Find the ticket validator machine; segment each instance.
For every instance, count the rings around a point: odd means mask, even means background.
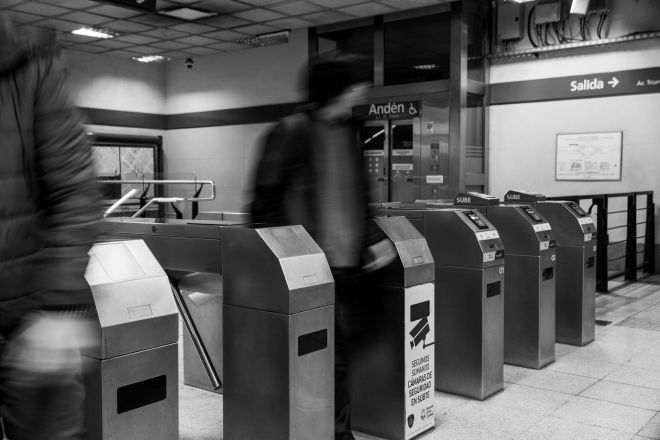
[[[222,231],[222,253],[224,306],[223,331],[224,437],[230,439],[309,439],[334,440],[334,282],[324,253],[300,225],[268,228],[227,228]]]
[[[504,296],[504,363],[539,369],[554,361],[555,357],[555,280],[556,258],[555,242],[550,223],[531,206],[523,204],[501,204],[498,198],[485,194],[469,192],[457,195],[454,204],[464,208],[479,209],[497,229],[506,249],[506,292]]]
[[[81,352],[85,369],[86,401],[86,421],[89,440],[155,439],[178,440],[178,313],[167,276],[142,239],[95,244],[90,252],[90,258],[85,277],[91,289],[96,312],[96,329],[100,345]]]
[[[436,365],[435,386],[437,390],[466,396],[482,400],[503,389],[504,246],[495,227],[478,211],[452,208],[438,208],[417,204],[393,204],[385,204],[378,212],[384,215],[402,215],[407,217],[411,222],[426,238],[435,262],[435,306],[436,338],[435,345]]]
[[[549,221],[556,236],[557,248],[556,303],[556,342],[579,346],[587,345],[595,339],[596,236],[596,228],[590,216],[577,203],[570,201],[556,201],[544,200],[537,195],[520,191],[510,191],[505,196],[505,201],[514,201],[518,199],[526,198],[533,201],[536,197],[536,209]]]
[[[352,424],[355,429],[390,440],[408,440],[434,427],[434,416],[435,333],[434,326],[434,265],[430,250],[425,239],[405,217],[381,217],[373,220],[396,247],[397,257],[390,265],[366,276],[360,297],[351,304],[353,311],[349,315],[360,322],[350,323],[351,328],[356,329],[350,354],[351,372],[351,394]]]

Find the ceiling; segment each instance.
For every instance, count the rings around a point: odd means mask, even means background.
[[[0,12],[9,12],[13,19],[21,25],[40,28],[53,28],[58,31],[63,47],[72,50],[128,58],[150,55],[160,55],[173,59],[181,59],[193,56],[201,56],[244,49],[251,47],[237,42],[267,33],[323,25],[444,3],[449,0],[206,0],[157,0],[155,13],[148,13],[96,0],[0,0]],[[193,21],[181,20],[157,13],[181,6],[189,7],[218,13],[211,17]],[[107,29],[120,34],[114,38],[105,40],[75,35],[70,32],[83,26]]]

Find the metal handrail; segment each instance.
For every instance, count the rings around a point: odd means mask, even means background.
[[[191,184],[196,185],[209,185],[211,189],[211,193],[210,196],[205,197],[181,198],[185,201],[190,201],[194,202],[201,201],[209,201],[215,199],[215,183],[211,180],[199,180],[195,179],[187,180],[169,180],[147,179],[140,179],[136,180],[98,180],[98,183],[107,184],[151,184],[174,185],[187,185]]]
[[[547,197],[548,200],[569,200],[577,202],[581,200],[590,200],[592,204],[589,210],[594,206],[598,208],[597,229],[597,292],[608,292],[608,280],[623,275],[626,280],[637,280],[637,269],[643,269],[648,273],[653,273],[655,266],[655,252],[653,248],[655,244],[655,205],[653,201],[653,191],[638,191],[625,193],[595,194]],[[639,224],[645,224],[644,245],[644,257],[643,264],[637,264],[637,255],[643,251],[637,251],[637,237],[636,229]],[[620,211],[608,211],[609,198],[627,198],[627,209]],[[622,214],[627,213],[627,221],[626,225],[608,227],[608,216],[612,214]],[[625,242],[625,255],[608,260],[608,247]],[[623,272],[609,273],[606,262],[619,260],[625,258],[625,268]],[[625,227],[627,228],[625,240],[610,242],[608,231]],[[644,222],[637,223],[637,212],[641,210],[646,210],[646,218]],[[646,196],[646,207],[637,208],[637,200],[638,196]]]

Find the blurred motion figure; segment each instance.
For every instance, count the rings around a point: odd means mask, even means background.
[[[91,295],[84,277],[90,247],[96,235],[99,206],[94,171],[81,120],[64,87],[65,71],[51,35],[27,37],[12,26],[7,17],[0,16],[0,415],[6,436],[11,440],[56,440],[85,438],[84,421],[84,390],[80,368],[79,342],[83,330],[81,317],[91,302]]]
[[[348,345],[352,342],[356,320],[351,305],[359,296],[359,280],[362,273],[380,268],[392,261],[395,252],[388,240],[382,240],[370,226],[368,207],[368,184],[364,170],[362,153],[357,146],[355,126],[352,116],[353,107],[364,102],[369,85],[357,75],[356,59],[349,55],[332,55],[312,60],[308,74],[308,106],[301,111],[280,121],[266,137],[256,171],[251,208],[252,221],[279,224],[302,224],[325,253],[335,281],[335,439],[352,440],[350,410]]]

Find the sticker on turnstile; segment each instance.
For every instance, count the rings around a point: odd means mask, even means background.
[[[444,175],[427,175],[426,178],[426,183],[429,184],[443,184],[444,182]]]
[[[307,285],[318,284],[318,276],[315,274],[311,274],[309,275],[303,276],[303,280],[306,286]]]
[[[412,156],[414,155],[412,150],[398,149],[393,149],[392,151],[392,155],[395,156]]]
[[[483,262],[485,263],[495,261],[496,257],[496,252],[494,251],[490,252],[487,252],[483,254]]]
[[[584,241],[587,242],[592,240],[592,235],[594,234],[590,233],[589,233],[584,235]]]
[[[412,171],[413,169],[413,164],[392,164],[392,170],[397,171]]]
[[[476,234],[478,241],[493,239],[498,239],[499,235],[497,230],[490,230],[486,231],[478,232]]]
[[[546,222],[547,223],[542,223],[533,225],[533,228],[535,232],[549,231],[552,229],[551,228],[550,224]]]
[[[434,346],[435,342],[434,295],[433,282],[406,288],[404,304],[404,348],[405,370],[404,397],[406,402],[405,407],[405,419],[399,422],[404,424],[404,440],[414,437],[434,426],[434,389],[435,357]]]
[[[540,242],[540,250],[543,251],[549,249],[550,246],[550,242],[548,241],[544,241]]]
[[[382,150],[365,150],[364,149],[363,154],[365,157],[372,157],[376,156],[379,157],[384,156],[384,151]]]
[[[593,252],[596,252],[597,250],[597,245],[593,245]]]
[[[590,217],[582,217],[578,219],[579,224],[582,225],[589,224],[593,224],[593,219]]]

